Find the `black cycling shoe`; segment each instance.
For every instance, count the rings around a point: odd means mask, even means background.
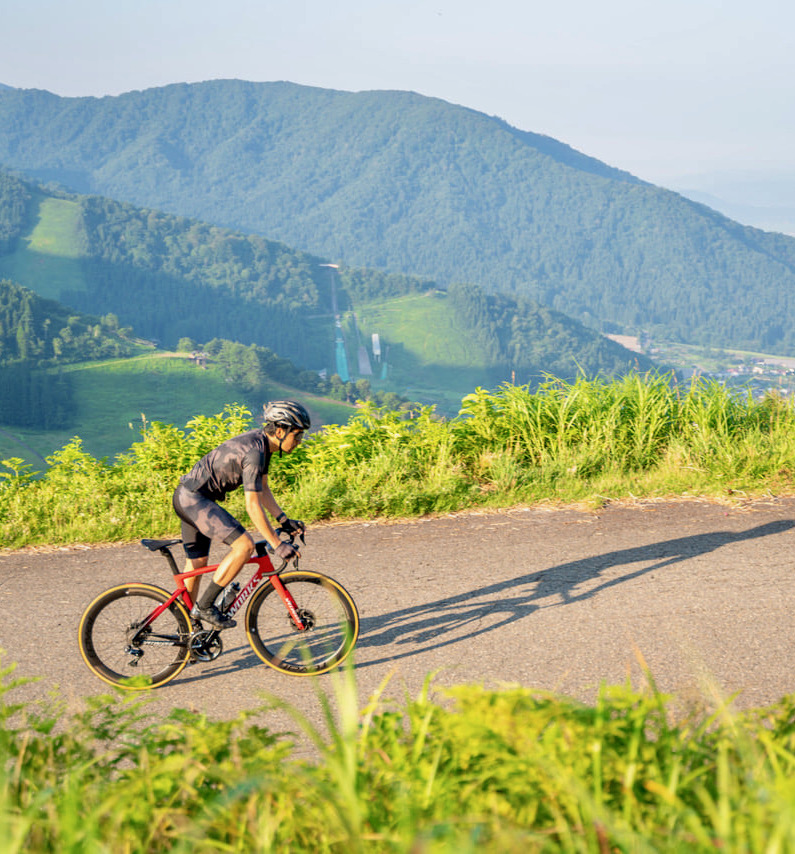
[[[235,627],[237,624],[235,620],[225,615],[214,605],[208,608],[200,608],[197,603],[189,613],[192,618],[198,619],[219,631]]]

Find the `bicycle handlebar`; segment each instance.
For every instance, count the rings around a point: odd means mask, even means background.
[[[305,545],[305,531],[295,532],[288,532],[278,526],[274,531],[281,540],[283,534],[287,538],[282,540],[294,546],[296,537],[300,537],[301,543]],[[260,540],[255,543],[256,553],[259,558],[267,554],[272,555],[275,551],[271,545],[265,540]],[[291,560],[296,560],[300,555],[296,546],[296,553],[294,557],[283,561],[281,565],[276,570],[277,573],[282,572]]]

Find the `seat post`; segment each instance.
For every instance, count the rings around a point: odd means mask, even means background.
[[[174,557],[170,550],[170,546],[177,545],[183,541],[179,539],[166,540],[156,539],[142,539],[140,543],[150,551],[158,551],[166,558],[173,575],[180,574]]]
[[[180,571],[177,565],[174,557],[170,550],[170,546],[165,546],[159,549],[159,551],[166,559],[169,565],[169,567],[173,575],[176,576]]]

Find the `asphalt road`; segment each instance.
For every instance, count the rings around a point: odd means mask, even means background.
[[[328,573],[348,588],[359,606],[363,626],[355,657],[360,706],[389,677],[385,697],[417,696],[427,675],[435,672],[434,686],[474,681],[491,686],[512,683],[560,692],[590,701],[601,682],[643,684],[642,662],[646,662],[659,688],[692,702],[709,702],[736,693],[735,706],[745,708],[766,705],[795,690],[795,634],[792,629],[795,499],[771,499],[731,507],[705,502],[653,502],[610,506],[595,513],[574,509],[520,509],[490,514],[465,514],[402,523],[320,525],[310,528],[301,566]],[[86,669],[76,645],[77,626],[83,609],[96,594],[119,582],[139,580],[169,586],[170,576],[162,558],[134,543],[127,546],[5,552],[0,557],[1,644],[4,666],[16,661],[16,676],[41,677],[6,699],[24,700],[47,697],[55,687],[71,711],[81,709],[87,696],[106,693],[109,688]],[[250,649],[242,625],[224,633],[225,653],[214,662],[188,666],[173,682],[156,691],[149,711],[164,715],[173,708],[185,708],[225,719],[275,696],[298,707],[317,723],[322,719],[316,686],[333,693],[335,681],[330,674],[315,680],[282,675],[261,663]],[[284,729],[285,717],[269,712],[268,724]]]

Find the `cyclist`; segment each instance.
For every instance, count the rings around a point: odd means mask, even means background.
[[[253,552],[254,542],[243,525],[218,503],[224,500],[228,492],[244,486],[246,511],[254,525],[266,538],[280,559],[289,560],[298,553],[294,546],[279,539],[265,513],[270,514],[282,529],[289,533],[302,532],[304,523],[289,519],[276,501],[268,485],[267,476],[271,457],[274,452],[291,453],[300,443],[311,424],[308,412],[302,404],[293,400],[280,400],[264,405],[263,427],[229,439],[207,454],[182,478],[173,495],[173,506],[182,523],[183,547],[187,558],[186,571],[207,566],[211,540],[221,540],[231,548],[221,561],[202,597],[198,599],[200,575],[186,579],[186,586],[195,604],[191,616],[219,630],[235,627],[236,622],[222,613],[214,603],[222,589],[233,580]]]

